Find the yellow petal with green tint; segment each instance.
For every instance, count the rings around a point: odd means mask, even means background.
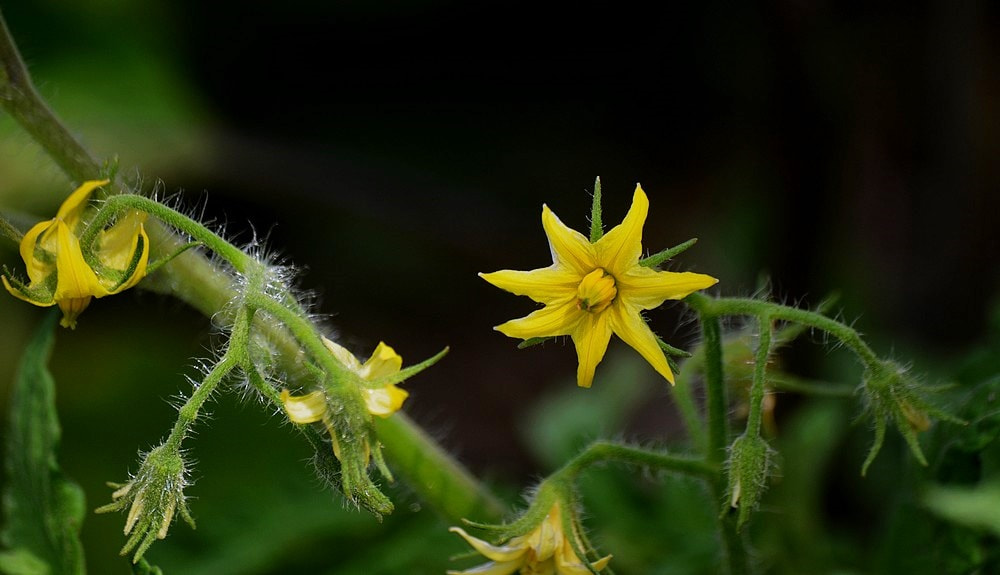
[[[323,336],[322,340],[324,344],[337,360],[350,370],[356,373],[360,371],[362,366],[358,359],[349,351],[335,342]]]
[[[466,570],[459,571],[451,570],[447,571],[447,575],[511,575],[517,572],[523,565],[523,561],[518,560],[514,561],[497,563],[493,562],[488,563]]]
[[[370,414],[385,418],[390,416],[401,408],[405,400],[409,396],[408,392],[393,384],[379,389],[363,389],[366,406]]]
[[[591,387],[596,367],[604,357],[612,334],[612,329],[607,312],[598,314],[590,314],[583,311],[583,316],[572,336],[578,356],[578,386],[586,388]]]
[[[594,249],[587,238],[578,232],[566,226],[547,206],[543,205],[542,221],[544,229],[550,245],[553,262],[556,266],[563,266],[581,277],[599,266],[596,261]]]
[[[489,273],[479,273],[480,277],[497,287],[518,295],[530,297],[534,301],[545,304],[564,298],[575,292],[582,277],[566,267],[553,265],[549,267],[528,271],[505,270]]]
[[[624,302],[614,304],[604,315],[608,315],[613,332],[626,343],[637,351],[659,373],[670,383],[674,384],[674,377],[667,362],[665,355],[658,343],[656,337],[642,318],[637,308],[631,307]]]
[[[311,423],[323,420],[327,410],[327,407],[325,395],[320,391],[314,391],[302,396],[293,396],[288,389],[283,389],[281,393],[281,400],[286,413],[291,421],[298,424],[304,424]]]
[[[383,342],[379,342],[371,357],[365,363],[358,372],[359,376],[365,380],[372,380],[390,375],[400,371],[403,359],[389,346]]]
[[[502,562],[515,561],[528,551],[527,545],[494,545],[467,534],[462,528],[456,527],[451,527],[449,531],[458,534],[471,546],[479,553],[491,560],[497,562]]]
[[[28,293],[10,284],[6,276],[0,276],[0,279],[5,287],[11,295],[28,303],[42,307],[48,307],[56,304],[55,299],[41,300],[34,298]]]
[[[522,318],[509,321],[493,328],[510,337],[529,339],[535,337],[547,337],[569,335],[575,331],[578,324],[586,313],[577,308],[575,302],[575,296],[559,302],[555,302]]]
[[[51,234],[45,234],[51,229],[55,230],[55,220],[49,220],[35,224],[25,235],[20,242],[19,251],[26,266],[27,274],[32,284],[42,282],[51,273],[56,270],[54,261],[46,262],[36,253],[36,249],[46,250],[53,255],[57,248],[55,236]],[[40,239],[42,235],[50,235],[52,239],[48,248],[41,244]]]
[[[642,252],[641,242],[643,226],[647,216],[649,204],[647,196],[638,184],[633,195],[632,205],[622,222],[607,233],[594,245],[601,266],[616,277],[637,264]]]
[[[564,541],[562,549],[556,555],[556,572],[560,575],[592,575],[592,572],[574,552],[568,539]],[[609,555],[590,564],[594,571],[600,572],[607,566],[613,557]]]
[[[646,310],[656,308],[666,300],[679,300],[696,291],[707,288],[718,283],[717,279],[711,276],[690,272],[678,272],[659,271],[640,266],[636,266],[617,277],[617,286],[621,297],[639,309]]]
[[[91,180],[83,183],[63,202],[59,209],[55,219],[63,221],[73,232],[77,231],[77,227],[90,195],[94,190],[109,183],[109,180]]]
[[[144,212],[133,211],[121,217],[113,226],[100,232],[97,242],[97,256],[102,265],[117,271],[126,271],[136,259],[136,251],[141,248],[143,252],[144,259],[148,260],[149,241],[144,229],[144,224],[147,216]],[[140,263],[132,277],[141,277],[145,275],[145,265],[140,259]],[[133,284],[138,281],[134,279]]]

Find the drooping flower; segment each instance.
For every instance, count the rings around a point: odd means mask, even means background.
[[[642,311],[656,308],[666,300],[676,300],[715,284],[718,280],[708,275],[686,272],[680,273],[656,270],[640,264],[642,230],[648,211],[648,199],[638,184],[630,208],[622,223],[592,243],[583,235],[569,228],[545,205],[542,210],[542,223],[550,245],[553,261],[552,266],[528,271],[505,270],[479,275],[492,284],[517,295],[524,295],[546,306],[525,317],[507,322],[494,328],[508,336],[523,339],[569,335],[574,342],[579,360],[577,379],[579,387],[591,387],[597,364],[602,360],[613,332],[635,349],[670,383],[674,383],[674,377],[656,337],[640,315]]]
[[[364,381],[370,381],[399,372],[402,366],[402,358],[389,346],[381,341],[370,358],[363,365],[356,357],[343,347],[324,337],[323,341],[328,350],[346,367],[355,373]],[[286,412],[291,421],[298,424],[321,422],[325,425],[330,435],[335,455],[340,458],[340,447],[330,414],[326,395],[321,389],[299,396],[294,396],[285,388],[281,394],[281,399]],[[409,393],[392,383],[377,389],[361,388],[368,414],[386,418],[399,410]]]
[[[448,571],[448,575],[510,575],[515,573],[537,575],[587,575],[604,569],[612,558],[611,554],[589,564],[589,568],[574,550],[568,534],[564,533],[562,512],[558,500],[542,521],[531,531],[524,535],[514,537],[502,545],[494,545],[469,535],[460,527],[451,527],[450,531],[459,534],[478,552],[491,561],[465,571]],[[576,534],[571,534],[579,544],[580,537]]]
[[[77,317],[89,304],[92,297],[99,298],[118,293],[135,285],[145,276],[149,254],[149,240],[144,229],[145,213],[134,211],[119,218],[113,225],[99,233],[92,253],[84,253],[85,246],[81,246],[78,235],[82,230],[82,219],[91,193],[110,181],[86,181],[66,199],[53,219],[38,223],[25,234],[20,245],[20,254],[26,265],[29,283],[25,284],[13,278],[2,277],[3,284],[13,296],[43,308],[57,304],[63,312],[61,323],[64,327],[75,328]]]

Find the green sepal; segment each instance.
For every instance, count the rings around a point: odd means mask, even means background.
[[[194,242],[189,242],[181,246],[169,254],[148,264],[146,272],[147,276],[153,273],[163,266],[190,249],[203,246],[203,242],[193,241]]]
[[[23,238],[24,234],[10,223],[0,214],[0,236],[10,239],[14,244],[19,246]]]
[[[517,349],[525,349],[537,345],[541,344],[549,340],[554,339],[554,337],[550,336],[543,337],[534,337],[524,340],[517,345]]]
[[[26,348],[17,372],[10,404],[9,423],[5,448],[5,467],[7,483],[3,493],[4,528],[0,536],[0,542],[11,551],[3,553],[0,562],[5,571],[31,573],[30,569],[40,563],[46,566],[46,573],[53,575],[72,575],[85,573],[84,553],[78,534],[85,514],[84,494],[79,486],[64,477],[57,463],[56,455],[61,433],[55,405],[55,383],[46,366],[53,346],[55,326],[60,314],[56,312],[48,314]]]
[[[601,184],[600,179],[598,176],[595,180],[593,197],[591,215],[590,243],[595,243],[601,239],[604,233],[603,228],[601,198]]]
[[[399,383],[411,377],[433,365],[446,355],[451,348],[445,347],[441,352],[428,359],[391,374],[370,380],[365,380],[357,378],[360,386],[370,389],[380,389],[388,385]]]
[[[638,264],[644,267],[653,268],[685,251],[697,243],[698,238],[693,238],[676,246],[664,250],[658,253],[643,259],[639,260]]]

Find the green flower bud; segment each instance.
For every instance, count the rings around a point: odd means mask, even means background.
[[[150,451],[145,457],[137,474],[127,484],[108,484],[118,489],[112,494],[113,502],[97,509],[96,513],[102,513],[129,509],[124,530],[129,537],[121,552],[123,556],[134,551],[133,562],[138,562],[155,540],[165,538],[176,512],[194,529],[194,522],[187,507],[183,490],[188,484],[186,478],[186,464],[178,449],[170,444],[163,444]]]
[[[744,434],[734,441],[729,450],[728,473],[729,482],[728,489],[730,508],[739,509],[737,524],[739,528],[749,519],[751,512],[756,509],[763,494],[771,468],[773,451],[764,439],[757,435]]]

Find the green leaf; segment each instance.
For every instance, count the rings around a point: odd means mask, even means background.
[[[8,479],[2,498],[5,525],[0,536],[0,543],[11,552],[0,554],[0,568],[7,573],[39,573],[76,575],[85,573],[83,550],[78,536],[85,509],[83,492],[76,484],[64,478],[55,459],[60,436],[60,429],[56,411],[54,381],[46,366],[53,344],[55,327],[60,313],[56,309],[46,319],[28,344],[15,377],[10,405],[9,426],[6,435],[5,469]]]

